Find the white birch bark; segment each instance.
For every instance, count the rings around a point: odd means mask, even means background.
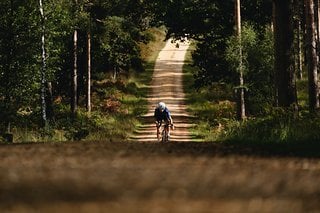
[[[78,46],[78,33],[76,25],[75,28],[73,38],[73,48],[74,60],[73,65],[72,80],[71,85],[72,83],[71,94],[71,108],[72,114],[75,114],[77,111],[77,73],[77,61],[78,55],[77,53],[78,49],[77,44]],[[75,3],[77,7],[77,0],[75,0]]]
[[[239,41],[239,66],[239,79],[240,87],[238,91],[239,95],[238,106],[238,117],[240,120],[244,120],[246,116],[245,109],[245,105],[244,86],[243,65],[242,60],[242,55],[241,28],[241,15],[240,4],[240,0],[235,0],[235,10],[236,34],[237,34]]]
[[[87,110],[89,114],[91,111],[91,34],[89,31],[88,33],[87,43],[88,47],[87,51],[88,57],[88,65],[87,72],[88,70],[87,77]]]
[[[41,78],[41,99],[42,117],[43,121],[46,127],[47,123],[46,106],[46,99],[45,101],[46,95],[46,58],[45,39],[45,18],[43,4],[42,0],[39,0],[39,6],[41,17],[42,33],[41,37],[42,57]]]

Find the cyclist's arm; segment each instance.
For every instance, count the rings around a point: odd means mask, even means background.
[[[154,116],[155,122],[157,127],[159,127],[161,122],[159,117],[159,113],[157,109],[156,108],[154,112]]]
[[[169,110],[167,110],[166,116],[168,120],[170,125],[173,125],[173,120],[171,116],[171,114]]]
[[[169,120],[170,124],[171,125],[173,126],[173,120],[171,116]]]

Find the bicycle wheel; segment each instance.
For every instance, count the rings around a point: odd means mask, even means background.
[[[167,136],[166,132],[165,127],[162,132],[162,140],[161,140],[164,144],[166,141],[166,134]]]
[[[165,126],[162,132],[162,142],[167,143],[165,142],[169,142],[169,139],[168,130]]]

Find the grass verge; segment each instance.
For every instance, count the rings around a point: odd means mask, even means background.
[[[220,140],[221,135],[224,131],[223,126],[235,117],[235,106],[230,97],[232,97],[232,88],[226,84],[213,84],[209,86],[196,89],[196,87],[193,74],[197,72],[197,68],[192,65],[192,52],[196,45],[192,43],[186,55],[186,62],[183,67],[184,73],[184,88],[186,95],[188,108],[188,112],[197,118],[192,121],[195,125],[191,130],[193,135],[207,142]]]

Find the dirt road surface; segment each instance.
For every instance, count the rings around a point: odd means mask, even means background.
[[[166,105],[170,111],[175,125],[175,130],[171,132],[170,140],[173,142],[186,142],[195,141],[195,138],[191,134],[189,130],[191,126],[189,121],[192,117],[186,112],[185,98],[185,94],[183,90],[183,74],[182,69],[187,51],[189,47],[189,41],[182,42],[174,42],[171,39],[167,41],[165,46],[159,54],[156,61],[152,78],[153,79],[150,85],[150,93],[148,97],[148,113],[142,117],[143,123],[137,130],[135,135],[132,137],[133,141],[146,142],[157,142],[155,124],[153,116],[156,105],[161,101],[166,103]],[[180,45],[177,48],[177,43]]]
[[[182,62],[183,44],[178,49],[168,43],[173,60],[163,59],[157,63],[156,70],[163,70],[155,76],[160,79],[169,78],[164,70],[174,71],[175,83],[162,80],[153,82],[151,88],[157,92],[160,86],[155,82],[164,82],[166,89],[161,97],[151,93],[149,100],[151,107],[145,121],[151,120],[154,104],[161,100],[166,101],[173,112],[177,129],[173,135],[173,142],[164,144],[154,141],[155,130],[148,121],[144,126],[131,142],[111,142],[107,140],[98,142],[40,143],[0,145],[0,212],[43,212],[48,213],[81,212],[90,213],[101,212],[120,213],[124,212],[143,213],[160,213],[181,212],[185,213],[220,212],[234,213],[253,212],[291,212],[320,212],[320,161],[317,149],[303,150],[299,148],[283,151],[283,147],[256,147],[233,144],[186,142],[192,140],[188,127],[189,115],[185,114],[182,87],[171,87],[179,84],[181,74],[175,65],[182,66]]]

